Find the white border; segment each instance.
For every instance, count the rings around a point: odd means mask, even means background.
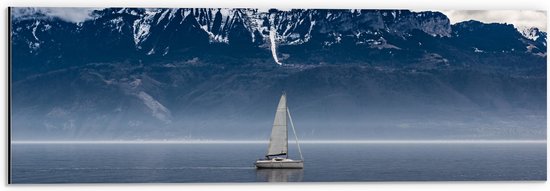
[[[11,6],[80,7],[243,7],[288,9],[293,8],[355,8],[388,9],[442,10],[549,10],[550,1],[544,0],[501,0],[497,1],[465,0],[458,1],[450,0],[393,0],[389,1],[371,0],[360,1],[346,0],[329,1],[325,0],[200,0],[127,0],[123,1],[103,0],[51,0],[45,1],[23,0],[0,0],[0,5],[2,9],[2,15],[0,21],[1,30],[0,43],[0,56],[4,63],[1,68],[0,87],[4,92],[0,96],[0,107],[6,112],[7,56],[6,46],[7,42],[7,7]],[[4,172],[0,174],[1,181],[4,185],[2,190],[86,190],[169,190],[259,190],[283,190],[287,191],[298,190],[364,190],[368,189],[381,190],[411,190],[434,191],[447,190],[452,191],[457,190],[494,190],[505,191],[528,190],[550,190],[550,184],[546,182],[406,182],[350,183],[316,183],[262,184],[258,183],[244,184],[76,184],[54,185],[6,185],[6,129],[0,133],[3,142],[0,150],[4,155],[0,158],[1,168]],[[6,118],[7,114],[3,112],[0,121],[6,128],[7,124]],[[547,96],[547,105],[550,100]],[[547,90],[550,88],[547,82]]]

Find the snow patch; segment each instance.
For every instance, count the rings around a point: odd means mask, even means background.
[[[534,41],[535,41],[540,37],[539,34],[539,29],[535,27],[517,27],[516,29],[525,37]]]
[[[155,54],[155,51],[153,47],[146,55],[150,55]]]
[[[476,47],[474,47],[474,52],[479,53],[483,53],[484,51],[479,49]]]
[[[212,33],[212,32],[208,30],[208,26],[207,25],[202,25],[204,26],[199,27],[209,35],[209,38],[210,42],[215,42],[228,43],[228,37],[225,37],[221,35],[216,35]]]
[[[36,34],[36,31],[40,23],[40,21],[36,21],[34,24],[34,27],[32,31],[33,36],[37,41],[41,41],[37,38]]]
[[[156,25],[157,24],[158,25],[164,18],[168,13],[169,12],[170,12],[169,8],[168,10],[165,10],[161,15],[157,21]]]
[[[30,53],[34,53],[32,52],[35,51],[40,48],[40,43],[34,42],[36,43],[30,42],[29,41],[29,46],[31,50]]]
[[[110,21],[115,28],[116,28],[118,32],[122,32],[122,28],[124,24],[123,19],[122,17],[117,17],[119,18],[113,19]]]
[[[135,20],[133,24],[134,43],[138,49],[142,48],[138,45],[148,38],[150,34],[151,23],[154,19],[155,16],[158,12],[158,10],[146,9],[145,14],[145,16],[141,19]]]

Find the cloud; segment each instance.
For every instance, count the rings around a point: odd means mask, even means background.
[[[546,11],[532,10],[443,10],[439,12],[441,12],[448,16],[452,24],[456,23],[469,20],[475,20],[480,21],[486,23],[504,23],[513,24],[517,28],[525,28],[536,27],[547,32]]]
[[[104,8],[72,8],[50,7],[39,7],[35,8],[25,7],[19,8],[13,8],[11,13],[13,18],[26,19],[24,18],[41,17],[39,15],[52,18],[58,18],[65,21],[69,22],[78,23],[83,22],[87,20],[92,19],[92,12],[95,10],[102,9]]]

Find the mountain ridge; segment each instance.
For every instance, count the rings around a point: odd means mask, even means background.
[[[162,44],[161,36],[170,36],[161,34],[176,30],[183,30],[183,28],[173,28],[179,26],[190,27],[207,36],[210,43],[229,43],[229,37],[231,33],[245,32],[232,38],[234,41],[245,40],[239,43],[250,43],[264,47],[269,47],[264,44],[269,42],[269,32],[274,29],[277,43],[283,45],[295,45],[305,43],[313,36],[312,31],[319,38],[323,38],[324,44],[333,44],[346,35],[355,35],[357,41],[361,41],[360,37],[372,35],[382,32],[387,32],[402,37],[411,31],[417,29],[435,37],[451,37],[451,25],[448,19],[444,14],[437,12],[413,12],[405,10],[321,10],[295,9],[288,11],[280,11],[273,9],[267,12],[261,12],[256,9],[160,9],[119,8],[121,9],[111,9],[97,10],[92,12],[93,19],[74,24],[74,30],[90,30],[101,25],[105,25],[119,32],[123,36],[127,33],[132,33],[135,49],[143,49],[143,53],[152,54],[157,49],[162,50],[170,47]],[[372,45],[372,41],[358,42]],[[149,42],[147,38],[154,38],[149,41],[155,41],[155,45]],[[29,17],[20,17],[22,22]],[[42,15],[37,21],[46,19]],[[149,37],[155,33],[161,33],[153,37]],[[17,17],[13,21],[18,22]],[[337,25],[337,28],[330,28]],[[541,32],[541,36],[546,34]],[[374,39],[374,43],[379,43]]]

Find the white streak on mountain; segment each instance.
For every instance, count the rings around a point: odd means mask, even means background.
[[[282,65],[282,64],[278,59],[277,57],[276,46],[275,36],[276,34],[275,30],[270,30],[270,36],[269,34],[271,45],[271,52],[273,57],[275,61],[278,65]]]
[[[137,95],[150,110],[151,108],[152,115],[156,118],[168,124],[171,123],[171,119],[170,121],[171,116],[170,111],[163,105],[158,101],[148,94],[146,92],[140,91]]]

